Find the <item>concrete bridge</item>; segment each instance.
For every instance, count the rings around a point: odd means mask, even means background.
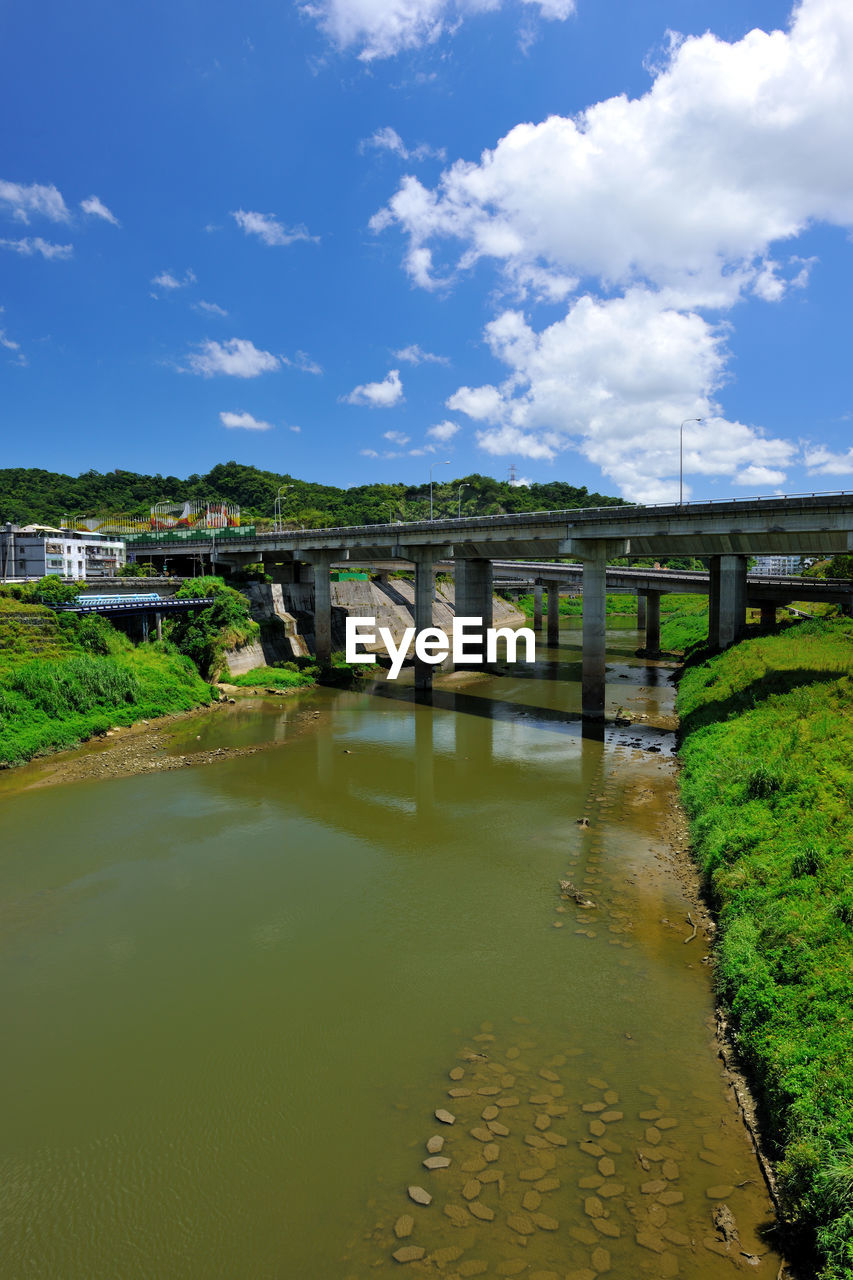
[[[241,537],[239,530],[158,540],[150,537],[131,550],[147,559],[166,558],[175,572],[183,560],[207,554],[212,566],[261,563],[277,582],[294,582],[313,577],[317,656],[327,657],[331,647],[330,569],[333,563],[390,561],[414,566],[416,627],[431,627],[436,562],[451,558],[455,563],[457,615],[482,619],[484,629],[492,624],[493,560],[567,558],[579,562],[583,595],[583,715],[590,720],[604,720],[607,560],[626,557],[709,556],[708,584],[711,644],[721,648],[733,643],[743,631],[748,595],[746,564],[749,555],[772,554],[822,555],[853,552],[853,496],[850,492],[642,507],[623,506],[317,530],[291,530]],[[416,663],[415,684],[423,689],[431,683],[432,667]],[[556,573],[549,581],[558,582],[559,566],[548,567]],[[655,589],[646,587],[647,602]]]

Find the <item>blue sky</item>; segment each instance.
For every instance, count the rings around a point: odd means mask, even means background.
[[[853,293],[853,11],[847,0],[805,0],[799,8],[763,0],[340,0],[125,4],[9,2],[0,16],[0,91],[5,125],[0,170],[0,466],[192,473],[229,458],[338,485],[390,480],[479,472],[566,481],[649,502],[678,495],[679,425],[684,425],[685,492],[696,497],[853,488],[850,299]]]

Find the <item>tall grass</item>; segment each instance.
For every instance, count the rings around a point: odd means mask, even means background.
[[[821,1278],[853,1277],[853,681],[853,623],[838,618],[799,624],[774,635],[749,639],[720,655],[687,666],[679,686],[678,705],[683,731],[681,789],[691,824],[694,851],[719,912],[720,934],[717,975],[720,996],[729,1008],[739,1053],[753,1080],[778,1166],[785,1216],[815,1247]]]

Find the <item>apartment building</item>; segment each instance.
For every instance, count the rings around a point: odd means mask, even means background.
[[[8,523],[0,529],[0,577],[5,579],[24,578],[34,579],[53,574],[77,580],[111,578],[126,561],[125,543],[120,537],[91,532],[32,525],[21,527]]]

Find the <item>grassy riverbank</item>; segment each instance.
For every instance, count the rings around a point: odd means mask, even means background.
[[[16,765],[41,754],[66,748],[114,726],[187,710],[209,703],[213,694],[190,660],[166,644],[135,645],[106,621],[95,616],[58,615],[40,604],[0,596],[0,765]]]
[[[661,619],[675,616],[692,617],[696,615],[707,615],[707,597],[702,595],[680,594],[671,593],[661,595]],[[637,597],[631,594],[607,594],[606,599],[607,616],[631,618],[637,619]],[[560,596],[559,611],[561,617],[582,617],[582,596]],[[534,598],[532,594],[519,595],[517,605],[527,618],[532,618],[534,614]],[[547,604],[543,600],[543,612]]]
[[[801,623],[774,634],[747,639],[726,652],[703,660],[701,651],[683,672],[677,704],[683,730],[681,792],[691,824],[694,851],[719,914],[718,984],[743,1064],[751,1077],[777,1167],[785,1217],[818,1252],[821,1278],[853,1277],[853,745],[853,622],[836,619]]]

